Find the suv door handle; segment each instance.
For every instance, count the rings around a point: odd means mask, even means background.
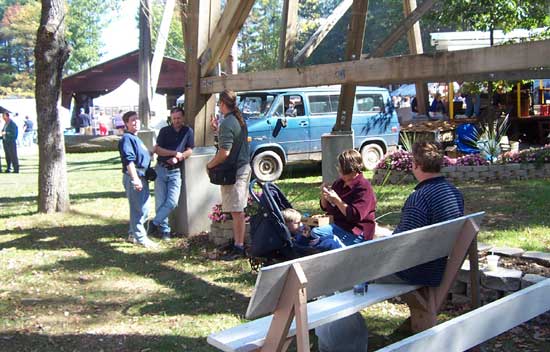
[[[308,126],[308,122],[306,121],[300,121],[299,124],[300,127],[304,127]]]

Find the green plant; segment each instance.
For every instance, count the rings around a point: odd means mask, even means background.
[[[404,150],[408,152],[412,152],[412,148],[413,144],[417,141],[417,136],[416,132],[402,132],[404,131],[400,132],[400,139]]]
[[[502,151],[501,146],[501,140],[506,134],[509,127],[509,114],[503,119],[498,119],[481,124],[481,132],[478,132],[477,139],[477,146],[483,156],[491,163],[496,162]]]

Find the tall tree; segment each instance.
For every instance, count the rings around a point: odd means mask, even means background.
[[[36,80],[35,92],[37,111],[39,155],[39,182],[38,211],[46,213],[67,211],[69,207],[69,198],[64,144],[64,140],[59,118],[58,105],[61,87],[62,72],[69,57],[70,50],[65,35],[66,13],[64,0],[41,0],[42,6],[35,50]]]
[[[34,86],[34,67],[33,50],[36,38],[36,30],[40,13],[40,4],[36,2],[30,2],[25,5],[14,4],[5,9],[0,28],[0,68],[0,95],[31,96]]]
[[[67,73],[73,73],[87,68],[99,62],[102,53],[101,32],[103,28],[107,25],[110,17],[105,15],[110,11],[114,11],[118,9],[120,0],[68,0],[67,32],[67,38],[72,50],[71,55],[65,69]]]

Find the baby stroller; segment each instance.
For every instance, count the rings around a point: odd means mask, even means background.
[[[255,179],[250,182],[249,189],[252,198],[258,209],[256,213],[251,216],[250,221],[250,229],[251,243],[247,252],[252,270],[257,270],[263,266],[297,258],[309,254],[294,246],[291,235],[284,221],[281,211],[288,208],[292,208],[292,206],[283,193],[276,185],[269,182],[260,183]],[[257,183],[260,186],[262,191],[260,197],[253,191],[254,187]]]

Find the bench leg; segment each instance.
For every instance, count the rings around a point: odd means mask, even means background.
[[[296,328],[297,352],[309,352],[309,332],[307,324],[307,297],[306,288],[307,280],[300,265],[295,263],[289,272],[276,309],[275,308],[271,325],[268,331],[264,345],[261,350],[263,352],[279,352],[286,351],[290,343],[291,339],[287,338],[289,328],[294,317],[296,318]]]
[[[410,310],[410,328],[412,332],[419,332],[435,326],[437,323],[437,314],[436,301],[433,290],[425,287],[408,294],[403,297]]]

